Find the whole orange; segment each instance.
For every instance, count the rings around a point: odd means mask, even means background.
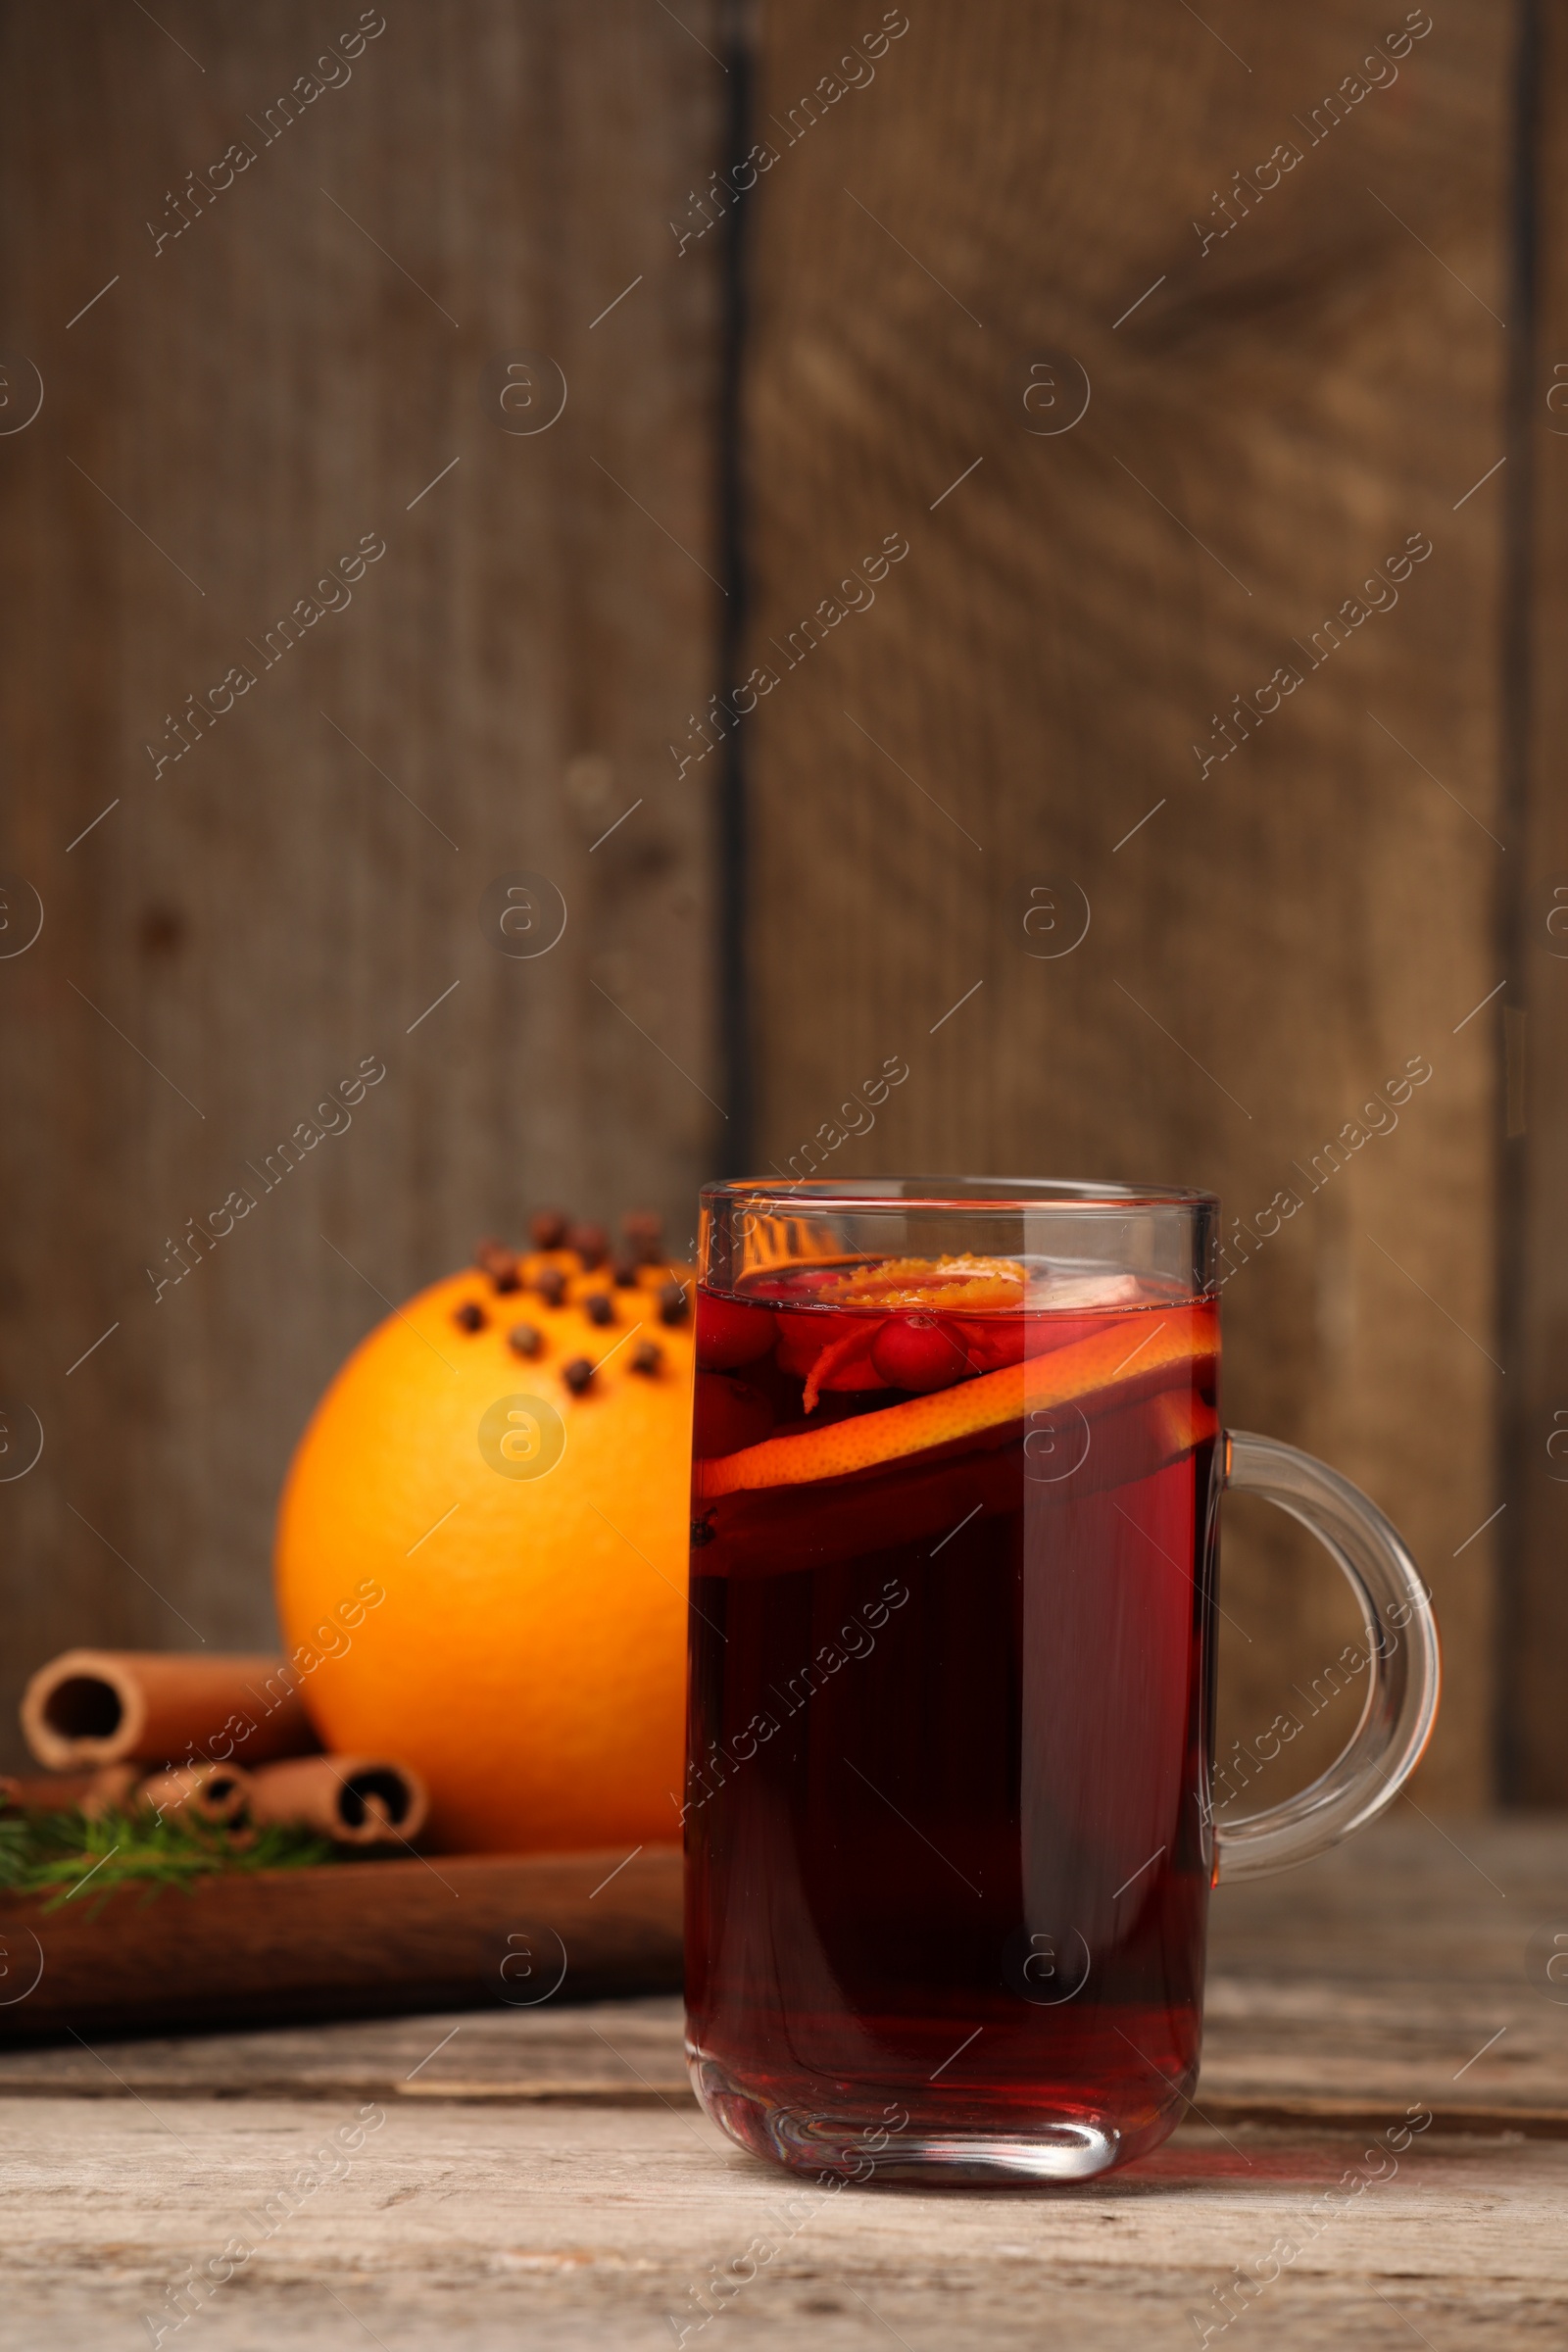
[[[432,1794],[430,1839],[450,1850],[542,1850],[652,1841],[676,1837],[682,1770],[689,1451],[692,1385],[691,1284],[679,1268],[621,1262],[612,1276],[596,1234],[579,1249],[552,1247],[519,1258],[487,1244],[479,1265],[431,1286],[371,1332],[331,1382],[298,1446],[280,1501],[275,1559],[277,1604],[292,1665],[321,1740],[338,1752],[383,1753],[421,1772]]]

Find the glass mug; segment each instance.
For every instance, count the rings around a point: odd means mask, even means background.
[[[1181,2119],[1197,2078],[1209,1887],[1303,1862],[1379,1814],[1416,1765],[1434,1722],[1440,1678],[1437,1631],[1415,1564],[1387,1518],[1342,1476],[1288,1445],[1221,1429],[1215,1199],[1204,1193],[1024,1180],[710,1185],[702,1195],[693,1478],[686,1849],[687,2053],[701,2105],[742,2147],[805,2172],[956,2182],[1082,2180],[1149,2153]],[[1305,1790],[1230,1828],[1215,1825],[1210,1802],[1218,1503],[1224,1487],[1264,1494],[1312,1530],[1348,1576],[1367,1626],[1368,1690],[1359,1726],[1340,1758]]]

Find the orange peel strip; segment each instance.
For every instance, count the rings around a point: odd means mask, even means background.
[[[1218,1434],[1218,1413],[1214,1405],[1194,1392],[1172,1390],[1154,1398],[1152,1413],[1161,1450],[1159,1466],[1163,1467],[1194,1450],[1199,1444]]]
[[[892,1260],[847,1276],[823,1295],[831,1303],[880,1306],[888,1310],[930,1307],[956,1312],[991,1307],[1017,1308],[1024,1298],[1026,1272],[1020,1261],[968,1256]]]
[[[815,1360],[806,1381],[803,1396],[804,1410],[808,1414],[814,1410],[819,1398],[820,1388],[830,1375],[860,1359],[868,1360],[884,1322],[869,1320],[825,1347]]]
[[[1125,1316],[1088,1339],[931,1395],[808,1432],[777,1438],[695,1464],[698,1498],[707,1500],[734,1492],[799,1485],[853,1474],[1045,1409],[1113,1389],[1124,1370],[1132,1383],[1214,1352],[1218,1331],[1211,1307],[1174,1307],[1151,1322],[1151,1309]],[[1145,1321],[1152,1325],[1142,1342],[1136,1336]]]

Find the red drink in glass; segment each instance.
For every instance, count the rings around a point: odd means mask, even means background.
[[[689,1770],[686,1793],[688,2045],[702,2101],[742,2144],[799,2167],[859,2174],[872,2125],[878,2175],[1070,2180],[1128,2160],[1163,2139],[1196,2082],[1212,1833],[1206,1813],[1218,1333],[1215,1302],[1168,1277],[960,1255],[944,1259],[784,1263],[698,1293],[699,1373],[694,1450]]]

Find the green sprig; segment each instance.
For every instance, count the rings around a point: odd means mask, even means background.
[[[342,1858],[329,1840],[302,1828],[279,1825],[241,1830],[202,1823],[185,1813],[161,1815],[150,1806],[108,1809],[89,1818],[77,1808],[43,1813],[0,1806],[0,1891],[53,1894],[45,1909],[57,1910],[92,1886],[94,1902],[125,1883],[145,1883],[150,1900],[160,1886],[192,1886],[197,1878],[226,1873],[301,1868]]]

